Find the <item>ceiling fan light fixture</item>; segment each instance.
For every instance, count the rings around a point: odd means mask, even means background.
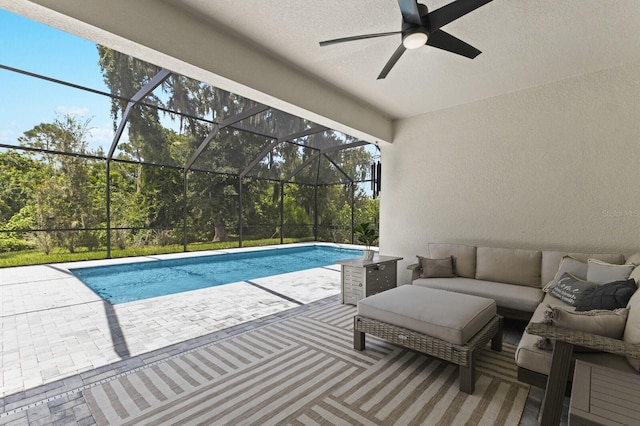
[[[418,29],[415,31],[404,35],[402,42],[406,49],[416,49],[420,47],[424,46],[428,39],[428,34],[420,29]]]
[[[482,52],[469,44],[442,30],[441,28],[492,1],[493,0],[454,0],[432,12],[423,4],[417,2],[423,0],[397,0],[402,17],[400,31],[359,35],[324,41],[319,42],[321,47],[333,44],[373,38],[390,36],[402,34],[402,42],[395,50],[382,69],[377,78],[379,80],[386,78],[389,73],[406,50],[414,50],[426,45],[430,47],[442,50],[471,59],[475,58]]]

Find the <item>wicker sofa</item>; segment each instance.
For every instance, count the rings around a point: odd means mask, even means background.
[[[554,278],[563,256],[569,255],[583,261],[592,258],[611,263],[624,263],[625,258],[623,254],[599,254],[573,253],[558,251],[487,247],[458,244],[436,243],[429,243],[426,252],[418,255],[436,259],[452,256],[454,263],[455,278],[421,278],[422,271],[419,263],[408,265],[408,269],[412,270],[412,284],[421,286],[465,293],[495,299],[498,307],[498,313],[508,318],[530,320],[544,297],[543,287]]]
[[[412,284],[427,287],[465,293],[495,299],[497,304],[498,313],[506,317],[530,321],[527,331],[523,334],[516,352],[519,380],[545,389],[552,362],[552,351],[537,348],[536,344],[542,335],[596,349],[605,353],[574,353],[573,357],[627,371],[636,371],[627,360],[626,356],[640,356],[640,290],[631,300],[627,328],[637,330],[633,332],[638,338],[638,344],[541,324],[547,305],[561,306],[571,310],[570,306],[543,291],[543,287],[553,279],[558,270],[563,257],[567,255],[584,262],[591,258],[614,264],[624,264],[626,259],[623,254],[576,253],[545,250],[534,250],[472,246],[457,244],[429,243],[426,252],[419,255],[433,259],[453,257],[455,278],[440,278],[424,277],[420,263],[408,266],[412,273]],[[634,278],[640,274],[640,267],[631,273]],[[634,255],[632,261],[639,259],[638,255]]]

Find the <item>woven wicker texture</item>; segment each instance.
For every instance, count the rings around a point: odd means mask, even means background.
[[[526,328],[527,333],[565,342],[568,343],[615,354],[640,359],[640,344],[635,344],[629,343],[619,340],[580,331],[539,323],[530,323]]]
[[[465,367],[469,365],[472,353],[479,348],[484,348],[489,341],[500,331],[500,317],[496,316],[464,345],[458,345],[404,328],[365,317],[357,315],[354,318],[354,330],[375,336],[391,342],[435,357]]]

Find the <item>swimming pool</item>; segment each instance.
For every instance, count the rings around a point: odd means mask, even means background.
[[[127,264],[68,269],[79,279],[101,297],[113,304],[122,303],[242,281],[335,264],[338,260],[362,256],[362,251],[321,245],[293,247],[220,254],[167,260],[154,260]]]

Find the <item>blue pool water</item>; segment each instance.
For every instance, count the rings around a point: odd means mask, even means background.
[[[339,260],[361,256],[363,251],[325,246],[304,246],[234,253],[211,255],[169,260],[159,260],[126,264],[84,268],[73,268],[69,270],[101,297],[113,304],[122,303],[236,282],[335,264]]]

